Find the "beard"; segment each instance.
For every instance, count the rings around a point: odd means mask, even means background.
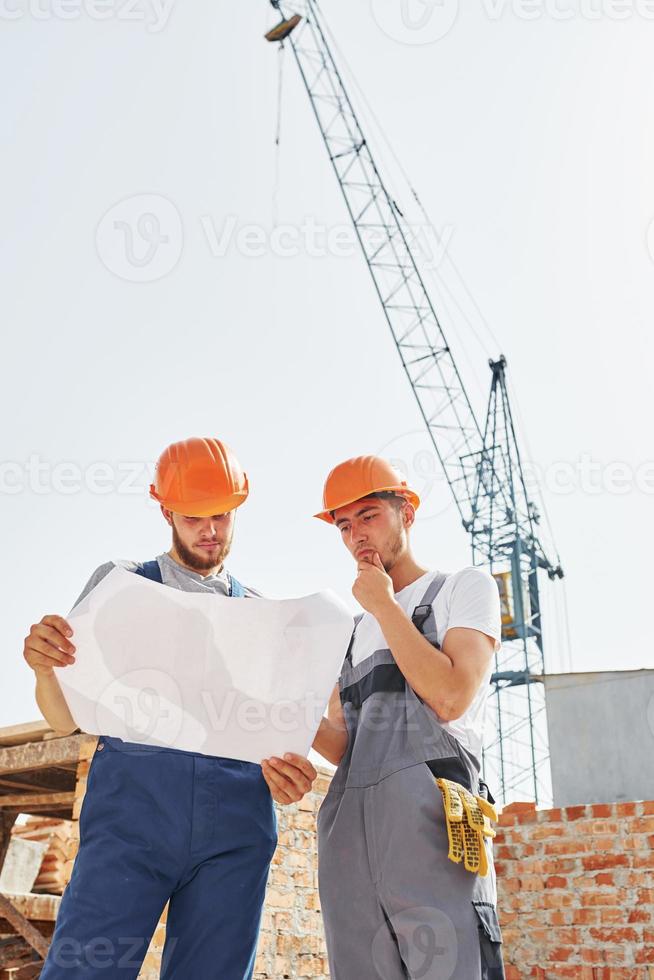
[[[223,544],[216,557],[211,556],[201,557],[187,547],[182,541],[173,522],[172,529],[173,544],[178,555],[187,566],[198,572],[205,572],[222,566],[231,549],[233,534],[233,527],[228,538]]]
[[[391,542],[389,544],[382,559],[382,564],[386,572],[389,574],[403,550],[403,542],[399,536]]]
[[[394,566],[398,558],[402,553],[404,549],[404,542],[402,532],[403,528],[402,519],[398,513],[397,530],[397,535],[390,539],[384,549],[384,554],[379,556],[385,571],[389,573]]]

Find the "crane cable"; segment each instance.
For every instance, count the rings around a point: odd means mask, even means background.
[[[279,43],[277,64],[278,68],[277,99],[277,117],[275,133],[275,157],[271,209],[272,229],[276,228],[278,221],[278,201],[280,182],[280,158],[281,152],[280,148],[281,138],[282,107],[283,101],[283,72],[285,56],[285,45],[283,41]]]

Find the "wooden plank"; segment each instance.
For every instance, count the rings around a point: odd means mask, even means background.
[[[68,768],[52,767],[31,772],[24,772],[17,776],[9,778],[0,776],[0,787],[19,792],[32,790],[44,792],[51,791],[65,791],[73,788],[75,783],[75,763],[70,763]]]
[[[0,775],[16,773],[31,770],[36,770],[71,762],[78,763],[80,756],[80,751],[86,748],[89,736],[82,734],[49,740],[44,742],[33,742],[21,745],[0,748]]]
[[[0,746],[12,746],[34,741],[40,741],[47,734],[54,734],[52,728],[43,719],[0,728]]]
[[[11,832],[17,816],[17,814],[0,813],[0,870],[4,862],[8,847],[11,840]]]
[[[55,923],[61,902],[61,896],[55,895],[40,895],[32,893],[21,895],[7,893],[5,897],[9,899],[13,907],[28,920],[48,922]]]
[[[23,814],[28,814],[48,816],[58,819],[72,819],[72,810],[69,804],[57,804],[53,805],[47,804],[37,804],[32,806],[25,805],[17,807],[8,807],[0,810],[1,812],[17,816]]]
[[[33,806],[44,804],[50,805],[57,804],[63,804],[72,805],[75,798],[75,791],[63,792],[29,793],[0,795],[0,808],[12,807]]]
[[[22,966],[14,967],[9,970],[3,971],[0,975],[4,980],[10,978],[13,980],[33,980],[40,976],[44,965],[44,961],[40,959],[32,963],[26,963]]]
[[[30,945],[44,960],[48,951],[49,945],[48,941],[39,931],[16,907],[6,895],[0,893],[0,915],[9,922],[13,927]]]

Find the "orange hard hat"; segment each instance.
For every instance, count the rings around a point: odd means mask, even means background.
[[[400,471],[385,459],[374,456],[362,456],[350,459],[336,466],[329,474],[324,485],[323,498],[324,510],[314,516],[330,523],[334,523],[332,514],[335,510],[372,494],[386,492],[403,496],[416,508],[421,504],[417,494],[409,488]]]
[[[154,484],[150,484],[150,496],[171,511],[188,516],[209,516],[230,511],[241,505],[247,497],[249,490],[247,478],[231,449],[216,438],[191,438],[171,444],[163,451],[156,464]]]

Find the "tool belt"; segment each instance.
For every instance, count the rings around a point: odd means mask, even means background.
[[[442,793],[449,844],[448,858],[455,863],[463,862],[466,870],[484,877],[488,874],[488,859],[484,838],[497,836],[490,823],[499,821],[495,806],[481,796],[475,796],[461,784],[444,778],[435,778]]]

